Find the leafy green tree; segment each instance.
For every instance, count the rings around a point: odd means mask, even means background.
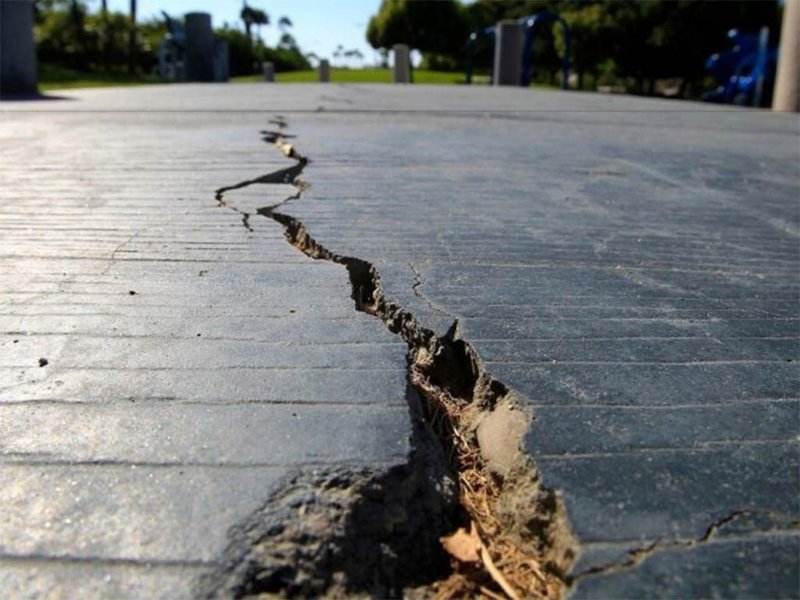
[[[613,69],[612,49],[619,33],[618,28],[605,4],[601,2],[583,2],[562,12],[561,16],[570,27],[571,35],[571,67],[576,73],[578,81],[578,89],[583,89],[585,74],[591,75],[592,82],[596,83],[601,73],[609,68],[609,59]],[[555,42],[559,55],[563,55],[565,47],[564,33],[562,27],[554,27]]]
[[[460,52],[468,33],[468,27],[460,3],[456,0],[383,0],[377,14],[373,15],[368,24],[366,35],[368,41],[373,48],[390,48],[394,45],[402,43],[420,51],[444,54],[455,54]]]
[[[261,40],[251,41],[245,32],[227,27],[223,27],[214,31],[216,37],[226,40],[229,46],[230,72],[232,76],[252,75],[260,69],[259,65],[265,61],[272,62],[278,72],[310,69],[311,67],[308,59],[296,45],[289,48],[272,48],[265,46]]]

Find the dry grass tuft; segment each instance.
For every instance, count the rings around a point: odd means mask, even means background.
[[[482,564],[463,563],[453,558],[453,573],[446,579],[433,584],[433,597],[439,599],[466,597],[554,599],[561,596],[563,582],[559,577],[543,568],[543,558],[536,555],[535,551],[521,546],[498,516],[497,502],[502,490],[502,483],[490,471],[482,455],[474,432],[470,430],[470,402],[455,397],[431,383],[424,373],[424,368],[414,365],[411,370],[411,381],[420,390],[427,401],[433,427],[451,442],[450,459],[458,476],[460,501],[474,526],[482,544]]]

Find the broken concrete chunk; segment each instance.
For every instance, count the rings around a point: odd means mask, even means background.
[[[529,426],[529,419],[523,411],[516,409],[511,401],[505,399],[496,406],[494,410],[485,414],[480,420],[477,426],[476,433],[481,452],[488,464],[490,470],[496,475],[503,476],[519,461],[522,438]]]

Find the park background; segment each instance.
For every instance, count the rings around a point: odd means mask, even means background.
[[[332,80],[343,82],[390,82],[391,46],[402,42],[414,49],[415,83],[464,83],[465,43],[471,32],[504,19],[514,19],[544,11],[557,11],[572,29],[570,88],[698,99],[717,85],[704,65],[711,54],[731,49],[730,29],[757,35],[762,27],[769,27],[771,47],[779,44],[782,3],[777,0],[741,1],[684,0],[483,0],[464,2],[456,0],[364,0],[338,3],[319,0],[302,2],[217,0],[206,6],[198,0],[192,9],[216,12],[225,5],[224,20],[214,22],[214,35],[229,42],[230,73],[234,82],[261,80],[261,63],[273,62],[278,82],[315,81],[317,61],[327,57],[333,66]],[[168,29],[164,17],[142,9],[143,0],[36,0],[35,16],[40,88],[44,90],[69,87],[155,83],[161,81],[156,73],[157,50]],[[564,38],[562,28],[548,25],[537,31],[533,51],[533,85],[559,87]],[[475,49],[475,83],[488,82],[491,63],[490,40],[482,39]],[[309,41],[302,38],[303,22],[328,18],[330,31]],[[159,8],[179,21],[188,6],[186,0],[162,0]]]

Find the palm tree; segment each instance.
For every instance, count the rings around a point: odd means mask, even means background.
[[[293,27],[292,21],[286,16],[281,16],[278,22],[278,27],[282,33],[286,33],[286,29]]]
[[[278,46],[281,48],[289,50],[297,48],[297,43],[295,39],[291,34],[287,33],[283,33],[280,38]]]
[[[245,2],[240,14],[241,19],[243,20],[247,36],[252,44],[251,27],[254,25],[258,26],[265,25],[269,25],[270,22],[268,14],[262,10],[248,6]],[[259,31],[259,38],[260,36],[260,29]]]
[[[360,50],[356,49],[353,49],[348,52],[349,57],[353,58],[354,59],[360,63],[363,59],[364,58],[363,54]]]

